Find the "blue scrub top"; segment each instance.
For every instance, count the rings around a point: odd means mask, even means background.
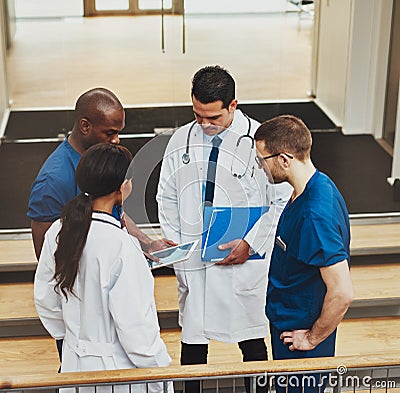
[[[321,314],[322,306],[326,292],[326,288],[320,273],[320,268],[338,263],[350,257],[350,227],[347,209],[344,200],[333,182],[324,174],[317,170],[307,184],[303,193],[295,199],[293,203],[288,202],[280,218],[276,234],[276,240],[271,260],[266,304],[266,314],[271,324],[280,331],[299,329],[310,329]]]
[[[40,170],[38,175],[32,185],[29,202],[29,208],[27,216],[36,221],[43,222],[52,222],[56,220],[60,217],[62,209],[66,203],[81,193],[75,181],[75,171],[81,157],[79,153],[71,146],[66,138],[48,158]]]
[[[69,144],[67,137],[48,158],[44,163],[31,187],[31,191],[29,201],[27,216],[33,220],[40,222],[53,222],[60,218],[62,209],[68,202],[81,193],[75,179],[75,171],[81,157],[79,153]],[[114,206],[112,214],[116,219],[121,220],[122,208]]]

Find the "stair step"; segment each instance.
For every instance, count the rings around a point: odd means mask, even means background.
[[[355,298],[345,318],[375,317],[384,316],[395,316],[400,315],[400,269],[400,264],[356,266],[351,268],[351,273],[355,290]],[[33,283],[8,283],[0,285],[0,337],[7,337],[20,335],[47,334],[43,328],[38,318],[33,299]],[[178,314],[177,285],[175,276],[157,276],[155,280],[155,298],[161,329],[172,329],[178,327]]]
[[[400,254],[400,223],[391,223],[387,224],[355,224],[351,225],[351,256],[358,257],[373,255]],[[37,264],[31,239],[20,239],[16,240],[0,240],[0,272],[10,272],[35,271]],[[172,268],[170,273],[173,274]]]
[[[33,283],[12,283],[0,284],[0,337],[8,337],[32,335],[48,335],[42,326],[37,314],[33,298]],[[155,297],[160,325],[162,329],[178,328],[178,311],[177,288],[176,280],[175,276],[160,276],[155,278]]]
[[[371,354],[400,353],[400,317],[390,317],[392,318],[357,319],[345,320],[339,326],[338,331],[336,356],[361,356]],[[0,338],[0,377],[6,377],[23,374],[36,374],[42,372],[57,372],[59,365],[55,342],[50,336],[31,336],[16,338]],[[215,364],[241,362],[241,354],[237,345],[211,341],[209,352],[209,364]],[[172,360],[172,365],[179,365],[181,332],[177,330],[162,331],[161,335],[165,342]],[[269,358],[272,359],[269,336],[266,340],[269,353]]]

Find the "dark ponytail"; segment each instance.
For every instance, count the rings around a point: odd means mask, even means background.
[[[58,235],[57,241],[58,245],[55,255],[56,264],[55,273],[55,278],[57,282],[56,288],[59,287],[63,294],[67,297],[66,289],[73,294],[72,290],[77,274],[80,260],[87,238],[91,222],[92,210],[92,197],[86,196],[82,193],[70,201],[62,210],[61,219],[62,227]]]
[[[132,159],[131,152],[122,146],[107,144],[97,144],[86,151],[79,162],[75,175],[77,183],[82,193],[70,201],[63,209],[61,215],[61,222],[62,226],[57,237],[57,248],[55,252],[55,277],[56,283],[55,290],[59,289],[67,299],[67,291],[73,294],[73,288],[79,268],[79,262],[85,246],[92,219],[92,203],[94,199],[113,193],[121,187]]]

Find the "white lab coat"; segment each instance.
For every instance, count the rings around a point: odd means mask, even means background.
[[[249,339],[265,337],[267,333],[267,321],[265,315],[265,302],[270,255],[272,251],[276,226],[281,212],[290,196],[292,189],[287,183],[276,185],[268,184],[266,176],[255,164],[255,148],[251,149],[249,138],[244,139],[239,149],[234,150],[239,137],[246,134],[248,129],[248,121],[241,111],[236,110],[231,128],[223,139],[219,152],[215,183],[214,206],[255,206],[270,205],[270,211],[259,220],[245,238],[252,248],[260,254],[266,253],[265,259],[248,261],[241,265],[229,266],[218,266],[200,261],[200,250],[196,251],[188,261],[175,265],[178,287],[180,322],[182,329],[182,341],[191,344],[207,343],[211,339],[227,342],[238,342]],[[186,151],[186,144],[190,123],[177,130],[171,138],[165,152],[161,170],[157,196],[160,224],[164,236],[179,243],[201,238],[203,227],[202,189],[208,166],[203,154],[203,133],[200,126],[194,125],[190,138],[189,147],[190,163],[184,164],[181,158]],[[242,178],[234,177],[231,172],[233,162],[238,173],[246,172]],[[251,136],[260,124],[251,119]],[[243,151],[247,152],[245,157]]]
[[[119,222],[110,215],[102,213],[93,213],[93,219],[99,219],[103,221],[92,221],[87,240],[79,265],[79,269],[74,286],[75,296],[68,293],[68,300],[54,291],[55,283],[54,274],[55,268],[54,253],[57,247],[56,237],[61,227],[60,220],[56,221],[47,231],[34,282],[34,299],[39,316],[48,333],[56,339],[64,339],[61,371],[66,372],[168,366],[171,360],[160,334],[154,297],[154,281],[137,240],[119,228]],[[162,384],[150,384],[150,390],[154,392],[162,392]],[[145,385],[131,385],[135,391],[146,391]],[[116,389],[128,392],[128,386],[115,386]],[[104,388],[108,393],[112,388]]]

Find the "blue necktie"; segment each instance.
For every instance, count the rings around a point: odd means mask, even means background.
[[[219,151],[219,147],[222,141],[218,136],[215,136],[212,141],[213,145],[209,158],[207,174],[206,188],[205,191],[205,204],[212,205],[214,197],[215,181],[216,170],[217,162]]]

